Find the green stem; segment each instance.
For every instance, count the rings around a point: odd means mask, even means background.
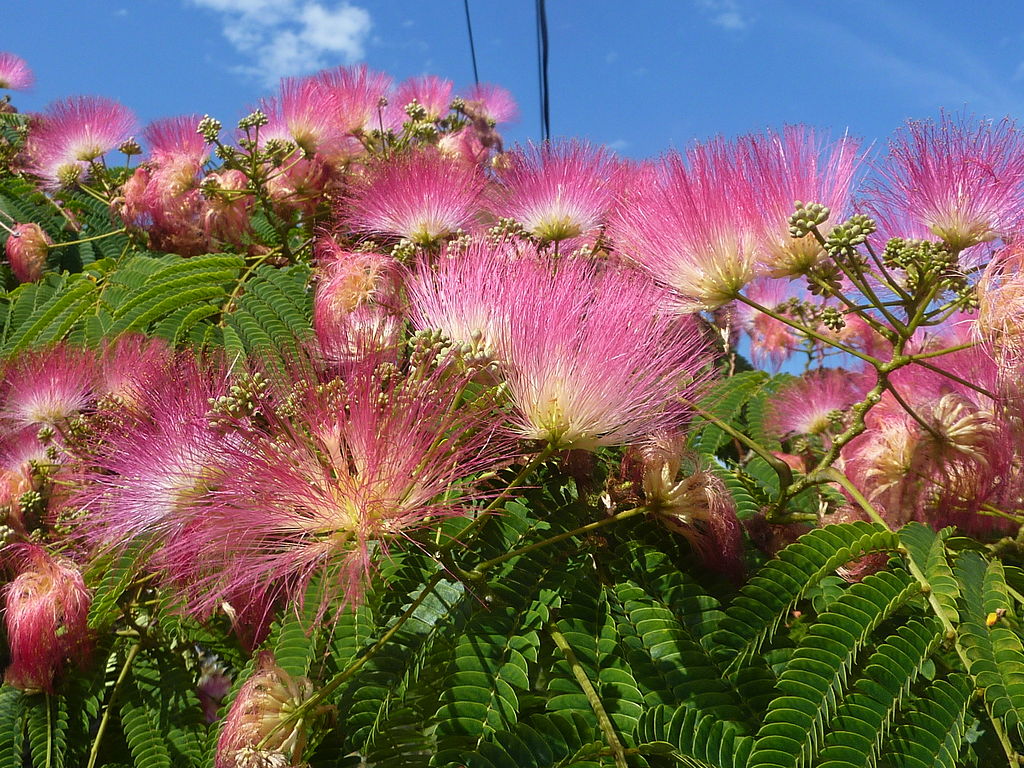
[[[927,359],[941,356],[959,351],[973,348],[977,343],[971,342],[935,351],[915,354],[908,356],[909,360],[916,362]]]
[[[58,242],[48,246],[51,250],[67,246],[80,244],[94,241],[125,233],[127,228],[121,228],[105,233],[70,241]]]
[[[613,724],[604,708],[600,698],[567,640],[564,636],[554,625],[548,624],[545,629],[567,661],[576,680],[586,697],[598,720],[599,726],[612,753],[617,768],[628,768],[624,749],[617,735]]]
[[[472,576],[481,575],[486,571],[502,563],[530,552],[565,540],[573,537],[586,534],[613,524],[636,516],[645,512],[647,507],[637,507],[616,514],[598,521],[593,522],[509,552],[478,564],[468,575]]]
[[[44,693],[47,719],[47,741],[46,748],[45,767],[48,768],[52,765],[53,741],[52,708],[52,703],[50,693]]]
[[[792,471],[789,465],[774,455],[754,440],[733,427],[726,422],[684,398],[679,398],[680,402],[690,408],[702,418],[712,423],[731,437],[753,451],[770,465],[780,479],[780,487],[786,487],[793,482]]]
[[[118,677],[113,686],[90,751],[88,762],[86,768],[94,768],[99,755],[100,745],[110,720],[111,712],[120,689],[127,676],[133,662],[140,650],[141,645],[137,643],[130,648]]]
[[[826,336],[806,326],[769,309],[755,301],[737,293],[736,299],[769,316],[799,331],[804,334],[821,342],[837,348],[844,352],[876,366],[883,363],[880,360]]]

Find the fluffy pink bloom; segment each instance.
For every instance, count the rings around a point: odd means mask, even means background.
[[[220,475],[220,452],[228,440],[211,425],[208,416],[212,403],[227,393],[226,377],[217,365],[205,370],[195,359],[185,356],[170,366],[155,370],[147,382],[141,382],[138,400],[105,430],[100,430],[88,455],[80,456],[86,481],[72,502],[87,513],[78,521],[80,535],[96,543],[123,545],[139,535],[163,539],[186,527],[197,501]]]
[[[700,390],[709,359],[707,342],[694,319],[666,311],[671,298],[642,274],[629,270],[600,271],[592,262],[568,259],[554,266],[540,262],[515,287],[521,297],[509,310],[509,318],[496,345],[505,363],[502,372],[514,407],[513,422],[515,432],[524,438],[544,441],[560,449],[585,449],[629,443],[645,435],[680,427],[684,414],[679,398],[693,399]]]
[[[313,574],[326,574],[325,603],[339,592],[347,600],[357,600],[375,561],[398,539],[445,516],[458,513],[463,505],[481,494],[473,488],[473,477],[507,455],[507,444],[495,436],[495,419],[487,410],[453,407],[468,379],[445,363],[421,378],[395,375],[393,366],[378,366],[370,359],[352,366],[346,378],[300,388],[286,399],[288,408],[275,408],[271,401],[260,406],[269,424],[267,437],[254,433],[245,444],[229,448],[223,473],[189,530],[170,543],[165,553],[168,571],[181,582],[197,612],[214,608],[227,596],[264,594],[268,589],[298,601]]]
[[[399,84],[390,100],[389,108],[398,112],[392,119],[400,124],[410,119],[404,109],[414,101],[425,109],[427,121],[438,121],[447,114],[452,100],[453,82],[431,75],[411,78]]]
[[[101,356],[97,386],[97,394],[114,398],[121,404],[130,407],[142,404],[145,399],[145,389],[160,380],[173,359],[173,352],[169,344],[161,338],[148,338],[142,334],[125,334],[105,344]]]
[[[464,93],[465,111],[472,116],[481,118],[493,125],[515,121],[519,115],[516,103],[510,92],[502,87],[492,84],[482,83],[471,87]]]
[[[197,166],[202,165],[208,158],[208,148],[204,138],[198,132],[197,127],[201,120],[200,116],[192,114],[160,119],[148,125],[142,133],[151,150],[151,162],[160,165],[179,160],[184,160]]]
[[[84,96],[71,98],[51,103],[30,130],[26,147],[29,158],[29,170],[41,178],[49,186],[56,187],[75,180],[87,172],[89,162],[96,160],[128,139],[136,124],[135,118],[131,111],[115,101],[101,97]]]
[[[483,241],[474,240],[466,248],[452,248],[444,253],[433,267],[422,266],[407,283],[410,305],[410,316],[414,326],[422,330],[441,330],[449,340],[490,356],[498,355],[495,345],[504,337],[510,309],[520,297],[523,285],[537,275],[537,267],[531,257],[520,258],[508,248],[493,246]]]
[[[937,121],[911,121],[890,140],[889,156],[879,170],[881,181],[874,186],[871,206],[880,211],[895,211],[923,224],[935,235],[957,250],[1015,233],[1019,228],[1024,208],[1024,136],[1008,118],[998,122],[976,120],[962,116],[956,118],[944,113]]]
[[[0,52],[0,89],[23,90],[30,88],[34,83],[34,77],[27,64],[23,59],[11,53],[5,52]]]
[[[312,216],[322,203],[325,192],[332,180],[331,169],[320,155],[308,158],[292,158],[287,161],[285,167],[271,176],[266,185],[268,195],[278,209],[286,215],[292,211],[297,211],[306,216]]]
[[[793,435],[820,435],[834,426],[830,415],[836,412],[844,414],[866,394],[865,379],[842,369],[832,368],[815,370],[782,386],[770,401],[767,426],[781,437]]]
[[[208,237],[235,244],[241,244],[250,227],[248,211],[254,200],[253,195],[239,194],[248,190],[248,179],[242,171],[235,169],[231,169],[208,174],[205,178],[204,194],[207,200],[207,205],[204,213],[203,228]]]
[[[338,362],[351,360],[365,354],[387,354],[396,350],[404,324],[401,296],[402,266],[393,257],[370,253],[349,253],[341,251],[331,241],[327,241],[326,250],[331,251],[331,258],[323,264],[314,299],[313,323],[322,352],[327,359]]]
[[[282,80],[278,96],[261,102],[261,108],[269,118],[268,124],[260,129],[260,141],[276,138],[291,141],[307,154],[319,153],[328,157],[334,156],[344,145],[345,129],[339,121],[337,99],[334,92],[320,80],[314,77],[300,79],[288,78]]]
[[[386,119],[385,107],[389,99],[392,83],[390,75],[372,70],[363,65],[342,67],[322,72],[315,76],[316,80],[327,89],[336,103],[338,127],[342,133],[361,133],[377,130],[389,130],[395,126]]]
[[[806,126],[786,126],[781,133],[770,131],[745,137],[740,142],[745,151],[744,165],[752,196],[757,199],[761,220],[758,228],[762,246],[761,262],[771,276],[778,277],[801,274],[816,263],[823,250],[811,234],[797,240],[790,237],[788,221],[794,210],[794,201],[822,203],[831,209],[830,222],[842,222],[847,215],[854,175],[861,161],[858,141],[845,136],[834,142]]]
[[[692,310],[713,309],[730,301],[754,276],[759,247],[755,233],[760,214],[746,181],[737,148],[720,138],[707,143],[695,145],[686,155],[686,164],[678,154],[669,155],[656,170],[641,168],[633,170],[634,179],[609,223],[609,235],[620,252],[677,293],[684,308]]]
[[[444,134],[439,140],[437,146],[442,155],[472,165],[482,164],[487,160],[492,147],[483,141],[478,131],[471,127],[464,127],[452,132]]]
[[[5,245],[5,251],[12,271],[20,283],[39,281],[42,277],[48,251],[53,241],[39,225],[34,223],[16,224]]]
[[[1003,249],[993,257],[985,269],[977,285],[978,311],[977,320],[974,326],[976,337],[988,345],[1000,360],[1012,367],[1017,367],[1024,359],[1024,246],[1013,244]]]
[[[485,180],[479,169],[449,160],[432,150],[416,150],[402,156],[370,166],[364,175],[353,182],[349,199],[338,212],[352,229],[358,232],[404,238],[420,245],[432,244],[457,231],[469,227],[476,221]]]
[[[514,150],[503,157],[504,163],[498,175],[501,186],[495,188],[490,207],[495,216],[515,219],[533,236],[544,242],[559,241],[590,233],[601,225],[617,194],[617,165],[615,159],[603,150],[574,140]]]
[[[776,370],[801,344],[801,338],[792,327],[738,300],[733,306],[733,315],[739,327],[749,336],[751,345],[751,359],[757,365],[769,364]],[[750,284],[744,294],[753,301],[769,309],[776,310],[779,305],[791,298],[791,289],[788,284],[779,280],[761,279]]]
[[[89,350],[64,344],[57,344],[52,346],[25,350],[7,362],[3,369],[2,402],[0,409],[0,421],[13,430],[28,427],[56,426],[85,409],[93,400],[96,383],[97,367],[94,354]]]
[[[312,695],[313,685],[306,677],[293,677],[277,665],[272,654],[265,650],[259,654],[255,670],[241,687],[232,705],[218,739],[215,768],[240,768],[262,766],[277,766],[281,768],[300,765],[306,742],[308,725],[302,719],[287,726],[281,725],[288,714]]]
[[[23,536],[27,535],[26,527],[21,508],[21,501],[24,494],[35,489],[35,474],[32,466],[33,462],[46,463],[51,461],[47,454],[47,449],[38,438],[38,430],[30,426],[17,432],[4,435],[0,442],[0,522],[10,527]]]
[[[87,618],[91,597],[77,568],[68,560],[54,558],[37,544],[15,545],[15,553],[21,562],[20,574],[4,588],[7,636],[11,654],[11,663],[5,674],[4,683],[31,693],[43,691],[52,692],[54,678],[68,658],[81,662],[89,649]]]

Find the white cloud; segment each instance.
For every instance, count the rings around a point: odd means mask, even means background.
[[[745,29],[749,25],[750,21],[744,14],[737,0],[696,0],[697,6],[708,15],[710,22],[724,29],[732,31],[739,31]]]
[[[330,65],[355,62],[364,56],[364,47],[372,25],[370,14],[365,9],[346,2],[320,2],[316,0],[189,0],[194,4],[222,14],[222,32],[231,45],[249,61],[238,69],[259,78],[272,87],[281,77],[305,74]]]

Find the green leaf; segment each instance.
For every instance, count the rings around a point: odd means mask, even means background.
[[[944,680],[936,680],[924,690],[910,711],[905,714],[905,721],[895,728],[889,741],[882,750],[883,759],[893,768],[955,768],[960,764],[958,758],[967,728],[965,721],[973,687],[965,674],[953,673]]]
[[[6,685],[0,688],[0,768],[23,768],[24,716],[24,694],[18,689]]]
[[[927,526],[914,522],[903,527],[897,534],[906,548],[909,556],[925,576],[927,586],[931,591],[942,610],[944,616],[954,625],[959,621],[957,602],[959,595],[959,588],[947,560],[945,542],[954,531],[951,527],[937,533]]]
[[[664,706],[657,706],[646,711],[638,723],[636,739],[642,753],[664,754],[660,745],[665,745],[672,757],[685,765],[713,768],[745,768],[755,740],[743,734],[732,724],[688,706],[682,706],[675,709]]]
[[[920,592],[918,582],[902,571],[882,572],[871,575],[849,589],[828,608],[808,630],[778,681],[779,696],[769,706],[748,763],[748,768],[806,766],[812,760],[824,733],[824,727],[843,695],[852,666],[874,630],[898,608]]]

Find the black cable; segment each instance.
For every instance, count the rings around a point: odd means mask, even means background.
[[[474,40],[469,7],[469,0],[464,0],[464,6],[472,63],[475,84],[479,85],[479,79],[477,61],[475,50]]]
[[[548,75],[549,53],[549,42],[546,9],[546,0],[536,0],[536,8],[538,39],[538,66],[541,118],[541,126],[542,138],[546,141],[550,140],[550,109]]]

